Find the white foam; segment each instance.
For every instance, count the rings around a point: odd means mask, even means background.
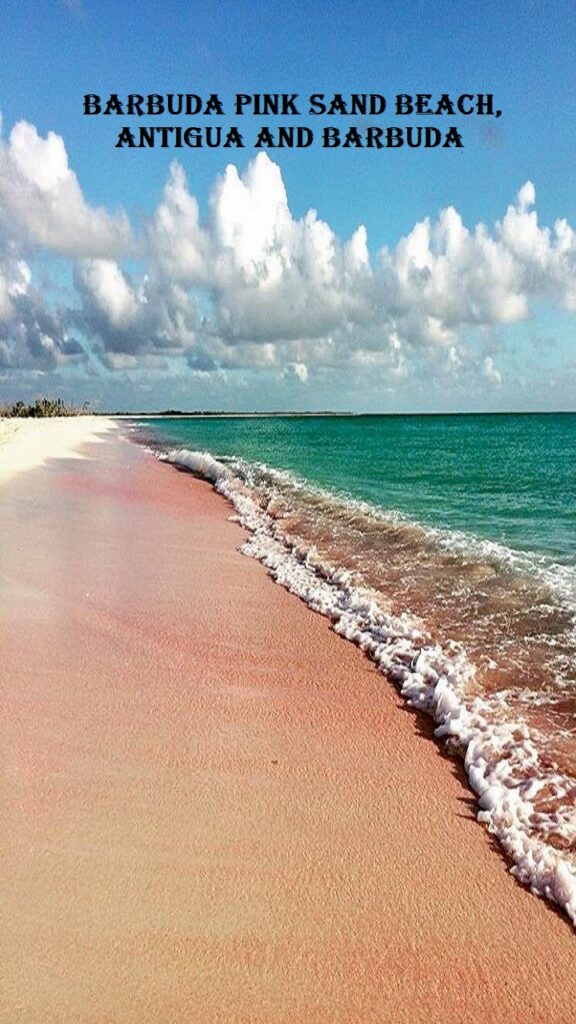
[[[576,925],[576,862],[573,855],[546,842],[545,835],[555,834],[565,845],[576,841],[576,809],[565,804],[557,811],[546,811],[551,799],[561,803],[574,789],[574,779],[545,767],[539,757],[538,735],[517,713],[512,720],[505,692],[478,695],[474,668],[462,646],[449,640],[442,646],[432,641],[423,624],[406,614],[392,615],[382,610],[374,593],[353,584],[351,574],[322,562],[315,550],[281,536],[276,522],[253,499],[246,483],[234,472],[234,464],[227,465],[205,452],[174,450],[158,456],[185,467],[211,481],[235,506],[238,521],[252,533],[241,549],[262,562],[276,581],[305,601],[312,608],[330,618],[334,631],[358,645],[398,687],[410,706],[429,713],[436,722],[435,735],[462,755],[471,787],[478,796],[479,818],[497,838],[513,863],[511,872],[534,892],[561,905]]]

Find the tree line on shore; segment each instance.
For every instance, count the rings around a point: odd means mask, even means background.
[[[88,412],[88,402],[81,408],[65,403],[62,398],[51,399],[47,398],[39,398],[32,404],[27,404],[22,401],[17,401],[11,404],[0,405],[0,416],[15,418],[26,417],[39,418],[73,416]]]

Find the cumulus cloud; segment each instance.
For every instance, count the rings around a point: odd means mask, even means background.
[[[303,384],[307,382],[309,377],[308,368],[305,363],[288,363],[283,372],[283,377],[288,380],[296,380]]]
[[[394,246],[383,247],[371,259],[366,226],[360,225],[346,241],[312,209],[299,218],[292,214],[280,168],[262,152],[241,172],[231,164],[215,182],[204,219],[181,165],[174,161],[158,205],[145,222],[130,274],[121,261],[136,252],[127,216],[88,205],[69,162],[63,140],[51,131],[43,139],[32,125],[20,121],[0,145],[0,311],[0,362],[26,361],[49,367],[82,355],[67,332],[71,327],[110,370],[172,366],[176,356],[196,375],[246,369],[275,372],[275,379],[305,385],[311,372],[349,369],[360,376],[384,375],[396,382],[424,373],[501,387],[496,329],[528,318],[538,299],[576,311],[576,233],[565,219],[545,228],[537,219],[535,186],[528,180],[496,224],[468,227],[453,206],[419,222]],[[77,304],[65,310],[50,310],[33,285],[33,255],[41,249],[72,261]]]
[[[481,223],[470,231],[452,206],[420,222],[393,248],[383,248],[371,263],[366,228],[362,225],[345,242],[312,210],[299,220],[292,216],[279,167],[261,152],[241,175],[231,164],[212,189],[209,216],[203,225],[181,166],[174,163],[161,201],[147,229],[148,272],[156,282],[177,281],[183,288],[203,294],[206,313],[197,334],[198,351],[186,352],[190,366],[336,365],[351,361],[358,366],[380,364],[398,377],[406,377],[413,360],[439,365],[438,351],[453,373],[471,362],[465,353],[476,332],[528,318],[534,298],[546,297],[571,309],[576,308],[576,235],[566,221],[559,220],[552,230],[540,226],[534,206],[536,197],[532,182],[525,183],[501,220],[490,229]],[[484,381],[499,383],[492,357],[491,372],[481,371]],[[471,361],[480,369],[483,361],[478,357]]]
[[[304,362],[297,353],[337,330],[370,321],[370,305],[367,290],[371,277],[365,228],[360,227],[348,243],[342,245],[332,230],[311,211],[301,220],[293,219],[279,168],[262,154],[249,165],[243,177],[230,165],[216,183],[210,199],[210,214],[206,225],[200,223],[198,203],[190,193],[183,170],[174,163],[160,203],[146,229],[147,268],[142,286],[132,285],[118,265],[94,261],[82,266],[77,278],[87,314],[87,322],[98,335],[105,350],[116,351],[165,345],[169,335],[193,368],[279,365]],[[185,308],[183,295],[202,294],[205,314],[196,317],[193,304]],[[163,321],[162,331],[154,319]]]
[[[147,227],[148,253],[158,275],[164,279],[198,285],[208,283],[209,277],[208,268],[211,261],[211,245],[208,233],[201,228],[197,199],[189,192],[184,171],[181,165],[175,162],[171,166],[162,198]]]
[[[75,173],[70,169],[63,139],[52,131],[42,138],[33,125],[21,120],[12,129],[8,141],[0,140],[0,225],[7,236],[29,245],[38,245],[69,257],[94,256],[108,257],[126,255],[132,244],[131,228],[125,213],[111,214],[101,208],[91,207],[84,198]]]
[[[69,335],[65,317],[61,312],[50,309],[39,292],[33,287],[31,269],[25,261],[14,256],[6,245],[0,247],[0,280],[0,370],[17,369],[36,369],[49,370],[68,362],[83,360],[86,356],[85,350],[77,340]]]
[[[499,388],[503,380],[501,374],[495,367],[491,356],[486,356],[483,365],[483,371],[485,376],[489,381],[494,383]]]
[[[312,209],[302,220],[293,219],[279,168],[264,154],[257,156],[242,177],[232,164],[217,181],[210,197],[210,215],[205,226],[200,226],[197,203],[189,192],[182,168],[174,164],[161,202],[148,230],[149,257],[153,275],[162,280],[177,280],[189,288],[205,288],[211,302],[214,332],[230,344],[319,338],[345,323],[361,322],[368,312],[366,290],[371,275],[364,227],[360,227],[347,245],[342,245],[328,225]]]
[[[76,284],[82,300],[82,311],[75,316],[75,322],[87,336],[98,339],[104,353],[129,356],[144,355],[160,351],[166,354],[182,352],[195,341],[196,310],[191,296],[178,284],[160,286],[146,275],[138,284],[113,260],[92,259],[79,262],[76,272]],[[122,361],[111,359],[108,364],[113,368],[122,365]]]
[[[565,220],[558,220],[552,230],[540,226],[535,209],[535,189],[530,181],[519,190],[517,198],[491,232],[481,223],[471,232],[466,229],[459,214],[452,208],[442,211],[436,222],[423,221],[390,253],[384,249],[382,256],[390,304],[408,339],[417,342],[449,344],[468,327],[511,323],[528,317],[533,300],[543,296],[559,302],[567,309],[575,308],[576,236]]]

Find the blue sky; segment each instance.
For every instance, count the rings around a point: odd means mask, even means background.
[[[0,399],[57,393],[104,408],[335,408],[374,411],[484,409],[576,408],[576,264],[574,167],[576,119],[573,115],[575,20],[573,3],[495,3],[321,4],[141,3],[6,0],[1,13],[0,107],[3,123],[0,157]],[[237,92],[297,93],[304,112],[310,93],[382,93],[391,104],[396,93],[493,93],[502,118],[398,118],[391,110],[381,117],[283,118],[280,123],[311,125],[318,136],[323,125],[458,125],[465,145],[462,150],[275,149],[257,157],[251,143],[259,126],[276,119],[234,116],[233,99]],[[140,126],[140,118],[83,116],[83,95],[218,92],[227,111],[222,119],[149,118],[148,124],[239,125],[247,146],[243,149],[115,149],[119,128]]]

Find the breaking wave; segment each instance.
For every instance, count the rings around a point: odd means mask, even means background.
[[[156,452],[157,456],[207,480],[234,505],[235,517],[250,533],[241,550],[264,564],[275,580],[330,620],[334,631],[358,645],[399,689],[409,705],[430,715],[436,723],[435,736],[463,759],[471,788],[477,794],[478,818],[496,838],[512,863],[511,872],[534,892],[560,905],[576,925],[576,765],[574,659],[576,648],[576,577],[574,568],[457,532],[425,527],[403,515],[316,488],[289,473],[239,459],[216,460],[209,452],[175,449]]]

